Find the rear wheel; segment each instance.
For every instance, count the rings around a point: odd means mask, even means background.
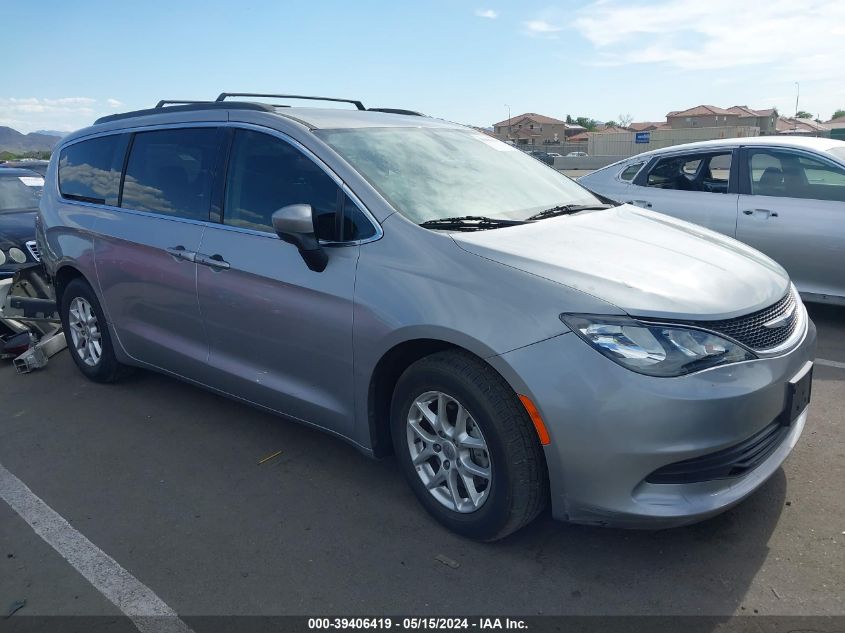
[[[68,348],[74,361],[83,374],[95,382],[113,382],[128,373],[129,368],[119,363],[116,358],[104,314],[93,290],[88,283],[80,278],[72,280],[65,288],[61,297],[60,315]]]
[[[548,486],[544,457],[531,421],[512,389],[488,364],[465,352],[447,351],[424,358],[407,369],[397,383],[391,407],[392,434],[395,451],[404,474],[419,500],[434,517],[448,528],[470,538],[493,541],[518,530],[536,517],[547,502]]]

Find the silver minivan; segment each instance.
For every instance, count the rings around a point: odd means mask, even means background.
[[[559,172],[476,130],[411,113],[367,110],[358,100],[335,108],[287,107],[287,96],[277,94],[273,105],[225,92],[217,101],[174,104],[107,117],[65,138],[52,156],[36,228],[38,246],[54,286],[71,353],[81,372],[95,381],[114,382],[135,366],[158,371],[334,434],[373,458],[392,454],[422,505],[446,527],[482,541],[500,538],[531,522],[550,500],[553,517],[579,523],[633,527],[684,525],[714,515],[743,500],[777,470],[803,432],[811,387],[816,331],[784,268],[748,246],[715,232],[631,205],[609,206]]]

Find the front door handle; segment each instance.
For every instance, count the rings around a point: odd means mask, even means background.
[[[743,214],[750,216],[754,214],[755,212],[760,213],[764,213],[768,217],[778,217],[778,213],[776,211],[772,211],[768,209],[758,208],[753,209],[747,209],[743,210]]]
[[[226,270],[230,269],[230,264],[223,259],[222,255],[216,254],[210,256],[202,254],[196,254],[196,263],[210,267],[215,270]]]
[[[166,248],[166,252],[173,257],[178,260],[182,260],[192,262],[194,262],[197,254],[192,251],[188,251],[183,245],[178,245],[178,246]]]
[[[627,203],[631,204],[645,208],[652,208],[652,203],[649,202],[645,200],[632,200]]]

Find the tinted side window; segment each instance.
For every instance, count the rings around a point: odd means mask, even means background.
[[[338,213],[342,199],[340,188],[318,165],[292,145],[276,137],[247,130],[237,130],[232,144],[227,175],[223,222],[228,225],[262,231],[273,232],[271,214],[282,207],[294,204],[310,204],[315,213],[315,231],[321,240],[339,241]]]
[[[845,169],[832,164],[803,155],[786,151],[755,150],[750,152],[749,168],[752,194],[770,196],[839,201],[845,201]]]
[[[626,181],[631,181],[636,175],[642,167],[644,163],[640,162],[628,166],[623,170],[619,176],[620,179]]]
[[[213,171],[218,148],[218,130],[214,128],[188,128],[184,129],[171,129],[137,133],[132,143],[122,191],[121,206],[137,210],[153,212],[196,220],[208,220]]]
[[[672,156],[659,160],[649,173],[647,179],[646,186],[673,190],[694,191],[714,193],[728,193],[728,187],[732,153],[727,152],[717,154]]]
[[[343,228],[341,238],[344,241],[355,241],[367,239],[376,235],[376,230],[372,223],[360,209],[349,197],[344,195]]]
[[[78,142],[61,150],[58,168],[59,186],[61,195],[66,198],[101,204],[116,205],[118,197],[119,175],[121,169],[125,149],[126,139],[123,135],[111,135]]]

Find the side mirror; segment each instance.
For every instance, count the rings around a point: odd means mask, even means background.
[[[327,254],[320,245],[315,233],[312,207],[307,204],[294,204],[280,208],[272,214],[272,222],[274,230],[281,239],[297,247],[303,259],[310,269],[317,272],[322,272],[326,267],[328,260]]]

